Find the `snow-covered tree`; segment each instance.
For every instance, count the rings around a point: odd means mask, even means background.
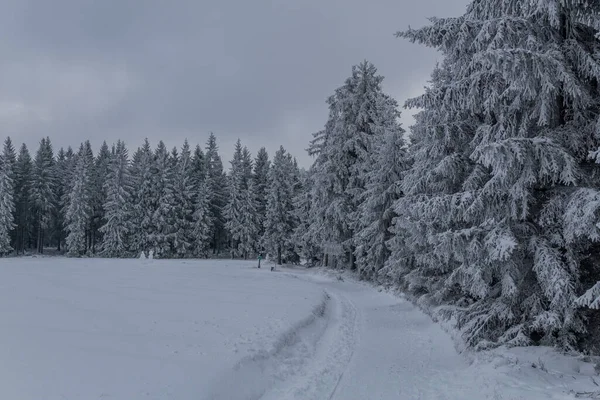
[[[39,148],[34,159],[31,186],[31,200],[33,209],[35,224],[35,228],[37,235],[36,245],[38,253],[43,253],[46,237],[46,231],[50,226],[53,210],[55,206],[54,189],[56,183],[54,165],[54,156],[51,142],[48,137],[41,140]]]
[[[106,224],[104,205],[107,203],[107,191],[106,184],[109,174],[111,159],[111,152],[105,140],[101,146],[94,162],[93,179],[92,208],[91,227],[91,242],[92,252],[96,251],[96,245],[103,242],[102,234],[99,229]]]
[[[588,156],[596,157],[600,139],[597,133],[600,111],[598,82],[600,78],[599,3],[585,0],[564,1],[560,0],[478,0],[472,2],[464,15],[456,18],[434,19],[424,28],[402,32],[399,36],[442,50],[445,61],[434,74],[431,86],[424,95],[408,101],[406,106],[423,109],[413,130],[412,167],[403,180],[402,188],[405,196],[397,201],[395,230],[402,238],[393,251],[409,259],[397,271],[409,291],[424,303],[445,304],[445,312],[455,318],[468,344],[484,347],[499,344],[557,343],[570,347],[586,327],[577,308],[577,294],[581,287],[580,275],[597,264],[589,258],[597,237],[597,211],[582,207],[597,196],[597,167],[590,164]]]
[[[114,155],[109,156],[108,174],[104,183],[104,191],[106,195],[105,201],[102,208],[105,212],[105,224],[99,229],[103,236],[102,249],[102,255],[109,257],[123,257],[128,254],[130,234],[132,230],[132,216],[133,206],[131,193],[133,192],[132,179],[129,169],[129,164],[128,151],[124,143],[119,140],[114,150]]]
[[[209,178],[207,175],[200,183],[197,187],[194,204],[193,225],[193,248],[195,256],[206,258],[208,257],[213,237],[213,215],[211,211],[210,204],[211,195],[210,194]]]
[[[224,224],[223,209],[227,203],[227,180],[224,172],[221,158],[218,152],[218,148],[215,135],[211,133],[208,140],[205,155],[206,176],[208,189],[212,226],[212,234],[211,232],[212,241],[211,245],[215,254],[219,253],[226,239],[226,234]]]
[[[223,210],[223,214],[225,221],[225,227],[230,237],[231,242],[230,246],[232,251],[232,256],[237,256],[239,251],[238,246],[240,239],[240,230],[243,229],[242,210],[242,204],[244,201],[243,180],[242,151],[242,146],[240,140],[238,139],[235,146],[234,155],[231,164],[228,182],[228,191],[229,189],[228,201]]]
[[[393,219],[396,215],[394,211],[394,205],[401,195],[400,185],[403,173],[407,168],[407,158],[403,136],[404,132],[398,121],[400,115],[396,101],[388,97],[381,96],[376,105],[378,112],[373,113],[372,130],[377,131],[376,135],[377,139],[374,145],[374,159],[371,166],[365,174],[366,189],[360,198],[359,217],[357,221],[356,246],[355,255],[358,269],[361,275],[367,279],[373,279],[384,266],[389,257],[390,253],[387,243],[392,237],[390,229]]]
[[[134,188],[133,193],[133,209],[132,213],[133,225],[133,231],[131,235],[131,250],[136,254],[142,252],[146,253],[151,250],[151,241],[150,236],[154,230],[154,225],[153,214],[157,207],[156,201],[153,195],[153,179],[154,157],[149,141],[146,139],[142,147],[137,150],[133,157],[131,168],[131,174]]]
[[[56,184],[54,188],[54,198],[56,203],[53,212],[53,232],[57,245],[57,250],[61,251],[63,247],[63,243],[66,237],[65,226],[65,217],[66,207],[64,207],[64,201],[68,201],[68,195],[70,191],[66,190],[67,186],[71,186],[71,182],[66,180],[68,164],[66,153],[66,151],[61,147],[56,156],[55,170]]]
[[[249,151],[245,146],[242,151],[242,157],[241,161],[242,169],[242,184],[241,188],[243,196],[241,206],[241,226],[238,232],[239,236],[239,242],[238,251],[246,260],[252,252],[253,253],[258,250],[259,238],[260,231],[259,227],[260,221],[257,211],[256,194],[256,190],[254,187],[254,181],[252,173],[253,162]]]
[[[274,158],[272,166],[269,172],[269,186],[267,190],[267,213],[265,223],[265,236],[263,240],[266,250],[271,256],[276,257],[277,263],[281,265],[285,254],[293,252],[295,247],[292,241],[295,225],[293,202],[294,196],[293,178],[294,168],[292,158],[281,145]]]
[[[10,137],[7,137],[4,142],[3,155],[3,162],[8,163],[8,167],[10,171],[10,177],[12,181],[13,187],[13,203],[14,207],[13,216],[13,224],[17,217],[16,200],[16,185],[16,171],[15,173],[17,159],[16,152],[14,146]],[[17,229],[12,229],[10,235],[10,243],[14,250],[16,244]]]
[[[66,243],[69,256],[82,256],[88,251],[89,247],[88,235],[92,212],[93,167],[94,159],[90,142],[86,141],[80,148],[76,160],[75,173],[73,177],[73,185],[68,195],[69,200],[65,217],[65,227],[67,232]]]
[[[174,211],[175,215],[175,223],[174,227],[175,235],[173,244],[174,248],[175,256],[182,258],[191,256],[194,238],[193,232],[194,228],[193,214],[194,210],[194,198],[195,194],[193,161],[188,141],[186,139],[176,165],[174,173],[174,197],[175,207]]]
[[[263,237],[264,233],[264,224],[266,219],[267,201],[268,176],[271,163],[270,162],[266,148],[261,147],[258,152],[254,162],[254,167],[252,191],[255,200],[258,230],[258,237]]]
[[[160,141],[155,152],[155,160],[153,169],[151,193],[156,205],[157,205],[152,218],[154,228],[151,232],[151,241],[155,256],[161,258],[169,258],[172,254],[175,235],[175,229],[174,225],[175,219],[174,175],[174,167],[177,162],[177,155],[170,156],[168,151],[163,141]]]
[[[380,106],[387,101],[388,97],[382,90],[381,83],[383,79],[372,64],[366,61],[352,68],[352,74],[346,81],[328,100],[330,114],[324,130],[315,134],[308,153],[316,156],[312,169],[314,187],[312,195],[314,203],[312,219],[314,225],[310,228],[322,240],[327,263],[338,264],[354,267],[355,235],[360,214],[359,209],[365,189],[367,173],[372,168],[376,145],[383,133],[379,125],[387,123],[386,117],[379,114],[388,111]]]
[[[14,169],[16,162],[14,148],[9,138],[7,138],[4,144],[3,152],[0,157],[0,256],[4,256],[10,253],[14,250],[11,244],[11,231],[15,228],[14,219],[15,208],[14,195],[15,194],[14,181],[15,174]]]
[[[20,149],[15,166],[15,181],[14,179],[15,195],[14,199],[16,211],[15,215],[16,231],[16,235],[15,252],[23,254],[26,248],[28,248],[31,242],[33,219],[30,211],[32,203],[30,194],[31,192],[31,186],[33,166],[30,154],[26,145],[24,143]]]

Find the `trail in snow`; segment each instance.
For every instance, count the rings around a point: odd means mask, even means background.
[[[252,360],[248,367],[264,379],[260,394],[248,395],[243,381],[234,380],[235,374],[224,377],[238,389],[233,392],[221,392],[221,398],[234,399],[288,400],[297,399],[349,400],[380,399],[433,400],[522,400],[593,398],[597,385],[589,364],[572,362],[571,368],[565,368],[565,361],[570,359],[549,350],[556,370],[547,369],[533,357],[544,349],[534,348],[530,355],[518,349],[501,353],[486,353],[492,362],[481,357],[470,363],[465,356],[457,353],[450,337],[441,327],[407,301],[386,293],[382,293],[367,285],[357,282],[345,282],[316,275],[304,270],[282,270],[281,280],[299,279],[308,281],[322,288],[327,294],[325,311],[308,324],[294,331],[294,339],[265,360]],[[586,364],[588,371],[582,369]]]

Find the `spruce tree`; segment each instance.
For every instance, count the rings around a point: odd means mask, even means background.
[[[195,256],[204,258],[208,258],[214,230],[213,225],[213,215],[211,211],[210,202],[211,198],[209,182],[211,177],[206,176],[197,187],[194,202],[193,227],[193,248]]]
[[[175,256],[179,258],[183,258],[191,256],[193,245],[193,220],[195,188],[194,183],[193,161],[188,141],[185,140],[180,156],[175,166],[174,180],[175,224],[174,229],[175,233],[174,242],[174,248]]]
[[[259,234],[259,226],[260,222],[257,211],[257,207],[253,177],[252,172],[253,162],[249,151],[245,146],[242,151],[242,158],[241,162],[242,168],[242,184],[241,189],[242,193],[241,214],[241,227],[238,232],[239,234],[239,245],[238,249],[240,254],[246,259],[253,253],[258,250]]]
[[[39,148],[34,159],[31,189],[31,197],[33,209],[34,221],[34,226],[36,234],[36,247],[38,253],[43,253],[45,244],[47,240],[47,231],[50,226],[55,205],[54,190],[56,183],[54,164],[54,156],[51,142],[48,137],[41,140]]]
[[[94,161],[90,143],[86,142],[80,146],[77,156],[73,185],[68,196],[69,200],[67,210],[65,216],[65,221],[67,234],[66,241],[67,248],[69,256],[84,256],[89,249],[89,229],[92,213],[93,161]]]
[[[324,130],[315,134],[309,153],[317,156],[312,169],[314,186],[312,196],[315,203],[312,216],[315,230],[324,244],[324,251],[327,255],[326,262],[337,265],[339,261],[342,266],[355,267],[354,253],[356,245],[355,236],[357,232],[360,214],[359,209],[366,186],[367,173],[372,167],[376,144],[380,140],[382,133],[380,125],[385,122],[380,104],[389,98],[383,91],[381,85],[383,79],[372,64],[366,61],[352,68],[352,74],[346,81],[328,100],[330,114]]]
[[[156,205],[152,218],[152,230],[151,237],[152,248],[156,257],[164,258],[168,258],[172,256],[175,237],[175,226],[174,228],[175,214],[174,181],[174,167],[177,161],[177,154],[170,155],[163,141],[160,141],[155,152],[151,191],[153,200]]]
[[[225,220],[225,226],[230,238],[230,247],[232,252],[232,256],[239,256],[240,251],[239,246],[241,238],[241,232],[243,225],[242,205],[245,201],[244,185],[244,173],[242,161],[242,148],[240,140],[238,139],[235,146],[233,160],[229,163],[231,164],[228,182],[228,190],[229,192],[228,201],[223,210],[223,216]]]
[[[205,154],[206,176],[208,188],[212,226],[212,234],[211,232],[212,241],[211,246],[215,255],[219,253],[226,239],[226,234],[224,224],[223,209],[228,202],[227,193],[227,179],[223,170],[223,166],[221,158],[218,152],[218,148],[215,135],[211,133],[208,140]]]
[[[91,232],[92,252],[96,253],[96,245],[103,242],[102,234],[99,229],[107,223],[105,218],[106,210],[103,208],[107,201],[107,195],[106,184],[110,170],[111,156],[111,152],[105,140],[101,146],[94,162],[93,183],[92,209],[91,228]],[[118,143],[115,150],[117,152]]]
[[[148,140],[146,139],[142,147],[137,150],[133,157],[131,168],[131,175],[134,187],[133,194],[133,206],[132,217],[134,222],[132,227],[133,231],[131,235],[131,250],[136,254],[143,252],[147,254],[151,249],[151,235],[155,228],[154,227],[153,215],[157,206],[156,202],[153,196],[153,179],[154,157]]]
[[[123,141],[118,140],[116,145],[114,153],[109,159],[108,172],[104,185],[104,191],[106,194],[106,199],[102,207],[105,212],[105,224],[99,229],[103,238],[101,249],[101,255],[109,257],[125,257],[129,252],[129,246],[130,236],[132,229],[132,216],[133,206],[131,193],[133,192],[132,179],[129,169],[128,151]]]
[[[374,157],[371,167],[366,169],[365,178],[365,190],[360,198],[359,215],[357,222],[356,240],[357,244],[355,253],[358,271],[365,279],[373,279],[385,265],[390,255],[388,243],[392,238],[392,234],[390,230],[393,220],[396,216],[394,209],[395,202],[401,197],[402,192],[400,186],[403,174],[407,167],[407,158],[403,136],[404,131],[398,122],[400,115],[396,101],[388,97],[381,97],[376,105],[378,110],[372,123],[373,129],[378,131],[378,138],[374,144]]]
[[[456,18],[434,19],[428,27],[402,32],[400,36],[441,50],[445,56],[444,64],[435,72],[431,86],[424,95],[408,101],[406,106],[424,109],[413,130],[414,144],[412,152],[414,164],[401,185],[405,195],[396,206],[396,234],[405,235],[394,250],[410,259],[400,269],[400,276],[410,292],[424,303],[448,305],[444,315],[453,317],[460,327],[467,343],[482,348],[504,343],[519,345],[532,343],[557,344],[570,348],[586,330],[584,313],[578,309],[578,296],[588,285],[579,277],[594,273],[598,229],[593,221],[596,208],[598,167],[590,164],[588,156],[596,157],[599,143],[596,127],[600,117],[598,82],[600,78],[598,30],[600,5],[590,1],[505,1],[477,0],[470,4],[465,15]]]
[[[257,222],[258,228],[257,234],[260,239],[264,234],[264,225],[266,218],[267,200],[268,175],[270,167],[270,162],[268,154],[265,148],[261,147],[259,150],[254,162],[254,167],[252,191],[256,207]]]
[[[276,258],[278,264],[282,265],[284,255],[289,254],[293,251],[294,247],[292,240],[295,227],[294,225],[293,202],[294,193],[293,182],[293,161],[291,157],[281,145],[274,158],[272,167],[269,172],[269,186],[267,192],[267,214],[265,224],[265,236],[263,240],[267,253]]]
[[[7,137],[4,143],[3,152],[3,162],[8,164],[8,168],[13,187],[13,204],[14,208],[13,215],[13,223],[15,222],[17,217],[16,212],[17,212],[16,205],[16,189],[15,185],[16,175],[15,171],[17,158],[14,146],[10,137]],[[12,229],[10,232],[10,242],[13,249],[15,248],[16,244],[17,229]]]
[[[16,240],[15,249],[17,254],[24,254],[25,250],[31,247],[32,243],[33,221],[31,210],[32,203],[31,194],[32,175],[33,167],[31,157],[26,145],[24,143],[20,148],[15,167],[15,179],[14,183],[15,189],[15,206]]]
[[[11,244],[11,231],[15,228],[14,219],[15,208],[14,197],[15,190],[14,187],[14,168],[16,161],[13,147],[9,137],[5,142],[3,151],[0,157],[0,256],[4,256],[9,254],[14,250]]]

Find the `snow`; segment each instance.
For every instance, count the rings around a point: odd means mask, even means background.
[[[322,289],[299,280],[285,279],[268,271],[255,269],[255,263],[223,261],[167,261],[31,258],[29,259],[0,259],[0,398],[20,400],[153,399],[201,399],[213,379],[222,370],[230,370],[239,359],[253,354],[275,342],[279,334],[308,315],[323,299]]]
[[[256,269],[256,261],[63,259],[49,258],[0,259],[0,398],[25,400],[136,399],[326,399],[450,399],[463,400],[569,399],[591,397],[600,387],[594,365],[576,357],[562,355],[549,348],[500,349],[481,353],[458,353],[449,334],[406,300],[351,278],[299,269],[283,268],[272,272],[267,268]]]

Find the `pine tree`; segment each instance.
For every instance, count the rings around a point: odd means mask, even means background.
[[[403,136],[404,131],[398,122],[400,115],[396,101],[387,97],[381,97],[377,105],[378,110],[372,122],[373,130],[377,132],[377,140],[374,145],[375,155],[372,165],[365,174],[366,189],[360,198],[359,215],[356,237],[357,246],[355,251],[357,267],[361,275],[367,279],[373,279],[384,266],[390,255],[390,251],[386,242],[392,239],[390,228],[395,217],[394,204],[400,197],[402,193],[400,185],[404,171],[408,168]]]
[[[377,74],[376,68],[366,61],[352,68],[352,75],[346,81],[328,100],[330,114],[324,130],[316,134],[308,153],[317,156],[312,169],[314,187],[312,197],[315,204],[312,217],[315,225],[312,229],[317,233],[324,244],[327,264],[340,261],[344,265],[355,267],[354,253],[356,245],[355,236],[360,213],[359,208],[365,188],[367,173],[372,168],[375,145],[383,134],[380,128],[383,118],[379,104],[388,100],[388,96],[382,91],[381,84],[383,77]]]
[[[267,192],[267,217],[265,223],[265,232],[264,243],[268,254],[276,257],[278,265],[282,264],[284,255],[293,251],[295,245],[292,242],[293,233],[295,228],[294,224],[293,203],[294,191],[292,177],[294,172],[293,167],[293,161],[291,157],[282,146],[275,154],[272,167],[269,172],[269,186]]]
[[[294,230],[293,239],[296,249],[297,254],[306,260],[307,264],[312,266],[321,263],[322,248],[315,231],[318,226],[312,218],[313,207],[312,194],[312,175],[310,171],[302,170],[300,176],[300,189],[296,194],[293,201],[294,214],[297,224]]]
[[[73,186],[68,196],[69,200],[65,219],[67,235],[66,240],[67,249],[70,256],[82,256],[89,250],[89,229],[92,213],[93,164],[93,156],[90,143],[88,141],[81,145],[77,157]]]
[[[15,208],[14,199],[14,195],[15,191],[14,186],[14,167],[16,162],[14,151],[10,138],[7,138],[4,144],[3,152],[0,158],[0,256],[4,256],[11,253],[14,249],[11,245],[11,231],[15,228],[14,219]]]
[[[225,227],[229,235],[231,243],[230,246],[232,252],[232,256],[239,256],[239,250],[238,246],[241,238],[241,231],[243,227],[242,205],[245,201],[243,187],[244,174],[242,162],[242,148],[240,140],[238,139],[235,146],[233,160],[229,163],[231,164],[228,182],[228,190],[229,192],[228,201],[223,210],[223,216],[225,220]]]
[[[399,274],[409,291],[425,303],[451,305],[444,308],[458,323],[468,344],[484,347],[505,343],[516,345],[535,343],[573,345],[587,327],[578,308],[577,294],[583,287],[580,277],[595,269],[598,229],[594,223],[598,197],[597,168],[589,164],[588,153],[595,157],[599,144],[596,127],[600,120],[598,55],[600,44],[597,39],[600,5],[586,0],[565,1],[503,1],[481,0],[470,3],[465,15],[457,18],[435,19],[425,28],[401,32],[400,36],[442,50],[446,60],[433,76],[432,85],[423,96],[408,101],[406,106],[424,109],[413,130],[416,140],[411,152],[414,164],[401,185],[405,195],[397,204],[396,232],[404,236],[397,252],[408,255],[410,262],[399,268]]]
[[[214,231],[210,200],[211,199],[209,181],[210,183],[210,177],[206,176],[197,187],[197,191],[195,198],[193,220],[194,255],[205,258],[208,257]]]
[[[259,228],[260,221],[257,212],[257,207],[252,169],[253,165],[251,154],[245,146],[242,151],[242,157],[241,161],[242,171],[242,184],[241,189],[242,193],[241,214],[241,226],[238,232],[239,236],[239,245],[238,250],[241,255],[246,259],[253,253],[258,250]]]
[[[170,155],[163,141],[160,141],[155,152],[155,160],[153,168],[151,193],[156,206],[152,219],[154,228],[151,232],[151,241],[155,256],[162,258],[170,258],[173,254],[173,248],[175,237],[174,223],[175,219],[174,177],[174,167],[177,161],[177,153]]]
[[[17,254],[23,254],[26,248],[30,248],[32,244],[32,226],[33,222],[30,210],[32,203],[30,194],[31,190],[32,175],[33,167],[30,155],[26,145],[23,144],[20,149],[15,168],[15,179],[14,183],[15,189],[15,206],[16,210],[15,214],[16,232],[16,240],[15,249]]]
[[[211,133],[207,143],[205,156],[206,168],[206,176],[208,188],[209,198],[212,226],[212,230],[211,234],[212,240],[211,246],[215,254],[219,253],[226,238],[226,234],[224,224],[223,209],[227,203],[227,179],[223,170],[223,166],[221,158],[218,153],[218,148],[215,135]]]
[[[94,162],[93,184],[92,203],[91,234],[91,240],[92,252],[96,253],[96,245],[103,242],[102,234],[99,229],[107,223],[105,217],[106,211],[103,206],[107,203],[107,192],[106,183],[109,175],[111,159],[111,152],[105,140],[101,146]],[[117,147],[114,151],[118,151],[118,142]]]
[[[175,167],[174,183],[175,219],[175,224],[174,228],[175,232],[174,243],[173,242],[175,255],[180,258],[190,257],[192,251],[194,238],[193,233],[194,225],[193,220],[195,188],[194,183],[194,174],[192,158],[188,141],[184,142],[181,154]]]
[[[133,230],[131,240],[131,250],[136,254],[142,252],[146,253],[150,250],[152,245],[150,236],[155,229],[153,217],[157,204],[153,196],[153,179],[154,157],[148,140],[146,139],[142,147],[137,150],[133,157],[131,169],[131,174],[134,188],[133,195]]]
[[[133,189],[129,166],[128,151],[123,141],[117,141],[113,157],[109,158],[108,174],[104,184],[104,190],[106,194],[106,200],[102,207],[105,212],[105,217],[106,223],[99,229],[103,236],[102,249],[102,255],[109,257],[123,257],[128,255],[130,234],[132,230],[132,195]]]
[[[54,189],[56,182],[54,166],[54,158],[52,146],[49,137],[40,140],[40,146],[37,152],[34,160],[31,189],[31,197],[35,221],[35,228],[37,235],[36,245],[38,253],[43,253],[45,243],[46,243],[46,232],[51,225],[53,210],[55,206]]]
[[[17,217],[16,212],[17,212],[15,200],[16,192],[15,185],[16,175],[15,171],[17,158],[14,146],[13,146],[11,138],[7,137],[4,143],[3,154],[3,162],[8,164],[8,169],[12,181],[13,189],[13,204],[14,208],[12,220],[15,222]],[[15,248],[16,244],[17,229],[12,229],[10,232],[10,242],[13,249]]]
[[[270,162],[268,154],[265,148],[263,147],[259,149],[259,150],[254,163],[253,186],[252,194],[253,193],[256,209],[258,230],[257,235],[261,239],[264,235],[264,226],[266,218],[267,200],[268,175],[270,167]]]

